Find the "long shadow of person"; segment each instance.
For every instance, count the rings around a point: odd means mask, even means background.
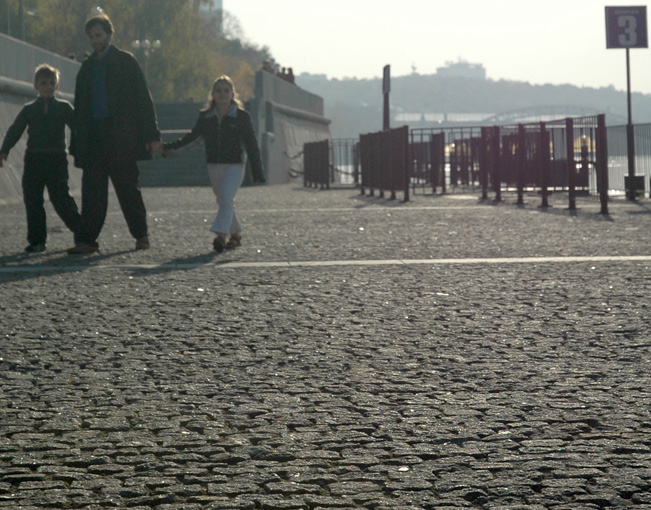
[[[33,254],[22,253],[0,256],[0,284],[15,281],[22,281],[58,273],[77,272],[93,268],[105,260],[132,252],[134,250],[128,250],[106,253],[95,253],[83,256],[70,257],[64,249],[56,251],[45,252],[36,258]]]
[[[175,271],[188,270],[203,266],[211,263],[216,256],[223,255],[213,251],[205,254],[196,255],[189,257],[180,257],[172,259],[166,262],[153,267],[138,267],[130,274],[133,276],[140,276],[160,274]],[[230,260],[223,260],[220,256],[220,263],[225,263]]]

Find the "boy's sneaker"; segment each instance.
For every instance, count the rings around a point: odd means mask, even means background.
[[[145,250],[150,248],[149,238],[146,236],[136,240],[135,249],[138,250]]]
[[[29,253],[33,253],[42,252],[46,250],[46,245],[43,243],[38,243],[36,244],[31,244],[26,247],[25,247],[24,251]]]

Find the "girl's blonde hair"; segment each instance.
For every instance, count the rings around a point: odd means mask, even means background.
[[[211,88],[210,92],[208,96],[208,102],[205,110],[210,110],[214,108],[215,104],[214,100],[212,96],[212,92],[217,84],[221,82],[226,83],[230,88],[233,94],[233,103],[235,103],[238,108],[243,108],[243,104],[239,97],[232,79],[227,75],[220,75],[214,82]]]

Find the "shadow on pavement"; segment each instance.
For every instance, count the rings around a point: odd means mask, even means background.
[[[210,253],[188,257],[181,257],[172,259],[153,267],[140,267],[136,268],[132,271],[131,276],[146,276],[160,274],[175,271],[185,271],[206,264],[211,263],[216,256],[222,256],[213,250]],[[228,262],[231,260],[223,260],[222,263]]]
[[[50,273],[55,274],[66,272],[76,272],[91,268],[102,262],[114,257],[129,253],[135,250],[126,250],[108,253],[96,253],[85,255],[70,255],[64,250],[53,251],[36,254],[19,253],[0,257],[0,284],[15,281],[23,281],[42,276],[46,276]],[[34,261],[30,264],[30,259]]]

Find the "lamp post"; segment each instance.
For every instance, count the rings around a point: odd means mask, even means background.
[[[20,27],[20,38],[22,41],[26,41],[26,24],[25,17],[28,16],[35,17],[37,12],[33,9],[27,9],[24,4],[24,0],[19,0],[19,10],[18,15]],[[10,22],[9,18],[10,14],[8,0],[7,3],[7,34],[10,35]]]
[[[148,59],[153,52],[161,48],[162,44],[160,40],[150,41],[148,38],[143,40],[135,40],[131,42],[131,45],[134,50],[142,50],[144,57],[144,71],[145,77],[148,81],[148,64],[147,66]]]

